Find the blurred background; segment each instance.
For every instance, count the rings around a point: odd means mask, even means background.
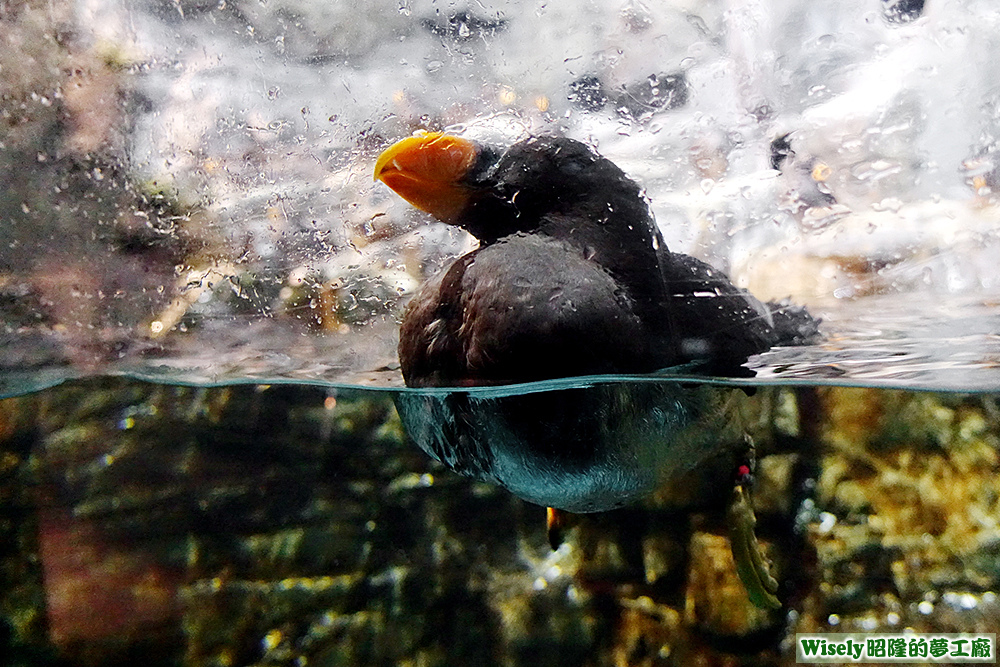
[[[755,0],[473,3],[420,0],[354,4],[303,0],[144,0],[140,2],[4,0],[0,17],[0,332],[4,390],[10,394],[76,375],[121,371],[197,381],[282,378],[364,385],[398,385],[394,347],[399,307],[423,278],[471,246],[472,239],[417,212],[370,179],[374,158],[387,144],[418,129],[449,129],[502,145],[534,133],[564,134],[587,141],[642,184],[670,247],[707,259],[763,298],[794,297],[859,341],[867,330],[849,323],[891,309],[899,338],[922,330],[905,318],[919,312],[934,320],[977,319],[999,285],[992,258],[997,246],[996,157],[1000,126],[1000,88],[993,62],[1000,18],[990,2],[973,0],[852,0],[831,4]]]

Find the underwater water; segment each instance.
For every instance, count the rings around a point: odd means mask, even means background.
[[[749,381],[698,383],[695,378],[594,378],[509,387],[454,390],[366,389],[295,384],[187,386],[94,377],[0,401],[4,545],[0,573],[6,657],[8,664],[148,664],[470,664],[689,664],[693,659],[793,665],[795,632],[990,632],[1000,620],[999,483],[1000,393],[948,392],[810,382],[771,384]],[[780,584],[781,609],[764,611],[750,604],[736,575],[721,517],[735,467],[747,459],[745,435],[752,439],[756,463],[753,490],[758,532]],[[574,507],[558,549],[549,546],[542,503],[571,506],[582,496],[595,505]],[[458,447],[436,449],[426,430],[463,434]]]

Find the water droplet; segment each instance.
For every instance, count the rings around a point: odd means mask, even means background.
[[[711,34],[707,24],[704,19],[697,15],[692,14],[687,17],[689,24],[693,26],[696,30],[704,36],[707,36]]]
[[[873,203],[871,206],[874,211],[879,212],[888,211],[894,213],[898,213],[904,204],[900,199],[893,197],[888,197],[880,201]]]
[[[898,173],[902,170],[902,166],[897,162],[879,159],[871,162],[863,162],[855,166],[852,170],[852,175],[859,180],[876,182],[881,179]]]

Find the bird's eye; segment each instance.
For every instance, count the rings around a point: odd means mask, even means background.
[[[477,186],[486,185],[492,178],[494,174],[495,168],[499,160],[500,154],[498,150],[489,146],[481,146],[474,162],[469,169],[466,175],[465,180],[467,184]]]

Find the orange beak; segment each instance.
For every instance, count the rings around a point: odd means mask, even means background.
[[[397,142],[381,153],[375,165],[374,180],[380,180],[415,207],[446,223],[454,222],[465,207],[471,191],[461,183],[475,161],[479,151],[476,144],[468,140],[442,133],[430,133],[422,132]]]

